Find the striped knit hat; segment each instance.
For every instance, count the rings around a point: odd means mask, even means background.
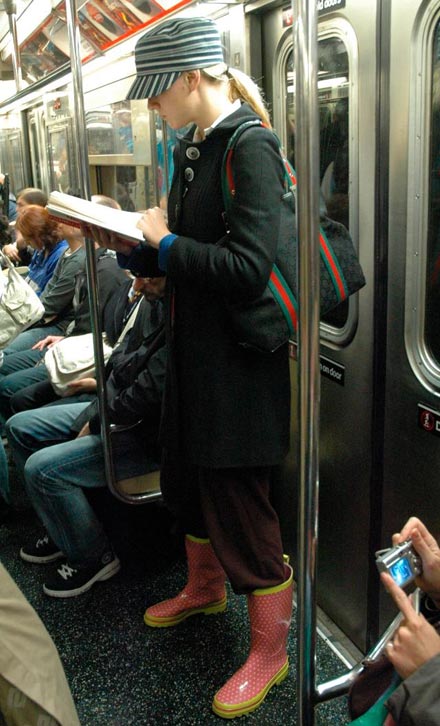
[[[212,20],[205,18],[170,18],[159,26],[151,29],[140,38],[135,47],[135,57],[137,77],[128,94],[127,99],[145,99],[157,96],[169,88],[177,79],[183,71],[206,68],[224,62],[223,52],[218,28]]]

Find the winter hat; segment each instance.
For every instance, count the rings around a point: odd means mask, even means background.
[[[145,33],[138,41],[135,48],[135,57],[137,77],[128,94],[127,99],[146,99],[159,95],[172,86],[183,71],[206,68],[224,62],[223,53],[219,31],[215,23],[207,18],[171,18]]]

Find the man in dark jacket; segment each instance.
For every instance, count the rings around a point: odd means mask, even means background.
[[[87,591],[95,582],[112,577],[120,568],[120,563],[95,513],[88,502],[84,489],[106,486],[103,451],[100,436],[100,418],[96,402],[59,405],[21,412],[10,418],[7,425],[7,434],[13,458],[24,475],[26,489],[46,532],[35,544],[21,548],[20,554],[24,560],[34,563],[47,563],[63,558],[43,587],[45,593],[53,597],[71,597]],[[107,400],[110,424],[118,425],[118,431],[112,436],[116,474],[119,479],[137,476],[157,469],[159,457],[156,443],[165,370],[165,350],[162,317],[162,304],[159,299],[163,295],[164,279],[138,279],[133,284],[144,296],[133,327],[119,348],[115,349],[107,365]]]

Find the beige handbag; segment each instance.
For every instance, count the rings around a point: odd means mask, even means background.
[[[43,305],[37,295],[4,254],[0,252],[0,259],[7,268],[7,275],[0,275],[0,349],[7,347],[19,334],[37,322],[43,317],[45,310]]]
[[[74,335],[66,337],[51,346],[45,354],[44,361],[52,387],[59,396],[64,397],[68,390],[68,384],[76,380],[95,376],[95,361],[93,337],[92,332],[81,335]],[[103,352],[104,362],[107,362],[114,348],[119,345],[133,325],[140,306],[141,299],[133,310],[113,348],[106,342],[106,336],[103,332]]]
[[[57,394],[62,397],[66,395],[69,383],[75,380],[91,377],[95,375],[95,362],[93,338],[92,332],[77,336],[73,335],[62,339],[50,347],[45,354],[44,361],[51,384]],[[112,347],[105,343],[103,338],[103,347],[104,363],[108,360],[112,352]]]

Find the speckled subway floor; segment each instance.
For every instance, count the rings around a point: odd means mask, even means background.
[[[76,704],[82,726],[207,726],[228,723],[211,712],[210,705],[215,692],[246,658],[248,633],[245,599],[230,592],[228,611],[215,617],[196,616],[173,629],[148,629],[141,619],[146,606],[173,594],[184,584],[186,569],[179,537],[172,533],[168,515],[160,504],[135,507],[119,503],[101,491],[95,502],[108,529],[114,533],[113,540],[122,563],[121,572],[108,582],[98,584],[83,596],[66,600],[55,600],[43,595],[42,586],[47,566],[24,563],[17,555],[22,544],[37,537],[41,531],[31,510],[22,510],[8,523],[0,527],[0,558],[43,620],[57,645]],[[293,624],[289,638],[290,674],[281,686],[273,688],[263,705],[255,713],[234,722],[248,726],[272,726],[296,724],[295,664],[296,660],[295,628]],[[321,682],[345,672],[346,668],[324,641],[318,639],[317,662],[317,680]],[[345,697],[316,707],[315,722],[318,726],[349,724]]]

